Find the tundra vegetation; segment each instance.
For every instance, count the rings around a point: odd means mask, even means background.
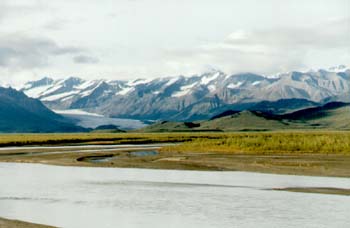
[[[214,132],[186,133],[90,133],[68,134],[6,134],[0,135],[0,146],[46,145],[87,144],[129,144],[166,143],[175,143],[177,144],[162,148],[162,151],[172,152],[192,152],[201,153],[214,152],[238,154],[317,154],[350,155],[350,132],[346,131],[281,131],[279,132],[249,132],[227,133]]]

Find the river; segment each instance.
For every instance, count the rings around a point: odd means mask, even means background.
[[[178,228],[182,227],[199,228],[216,228],[285,227],[346,228],[350,227],[350,196],[286,192],[269,190],[272,188],[293,187],[327,187],[350,188],[350,180],[346,178],[315,177],[265,174],[242,172],[217,172],[106,168],[68,167],[53,166],[38,164],[12,163],[0,163],[0,217],[15,219],[61,227],[112,227]]]

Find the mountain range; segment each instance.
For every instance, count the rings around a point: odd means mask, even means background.
[[[248,73],[242,74],[228,75],[214,70],[201,75],[170,77],[145,80],[120,81],[116,80],[85,80],[74,77],[57,80],[46,77],[40,80],[27,82],[17,90],[10,88],[0,88],[0,132],[74,132],[91,130],[102,125],[109,126],[120,127],[126,131],[147,126],[139,121],[161,120],[155,124],[145,128],[145,132],[162,129],[166,131],[170,129],[197,131],[216,130],[243,130],[252,128],[256,130],[277,129],[312,129],[316,128],[349,129],[348,109],[349,105],[345,102],[350,101],[350,70],[343,68],[332,68],[334,69],[303,72],[292,72],[270,77]],[[127,121],[123,118],[136,119]]]
[[[319,129],[350,130],[350,104],[341,102],[329,102],[324,105],[307,108],[285,114],[275,114],[271,112],[255,111],[246,110],[242,111],[232,110],[227,110],[215,116],[208,120],[189,122],[160,121],[148,126],[137,124],[140,132],[158,132],[181,131],[255,131],[297,129]],[[41,100],[27,97],[23,92],[15,90],[11,88],[0,88],[0,132],[5,133],[11,132],[12,133],[19,132],[23,133],[30,132],[80,132],[93,130],[90,128],[85,128],[76,126],[77,120],[69,115],[60,115],[52,111],[42,104]],[[118,126],[112,124],[104,125],[100,121],[100,125],[94,127],[96,132],[121,132]],[[268,109],[277,103],[281,107],[285,107],[290,100],[280,100],[276,102],[270,102],[266,101],[258,103],[255,108]],[[300,104],[306,104],[304,100],[294,99],[295,106],[291,108],[300,107]],[[79,115],[87,115],[83,111],[73,110]],[[98,118],[97,114],[88,114]],[[311,106],[317,103],[310,103]]]
[[[116,80],[85,80],[75,77],[56,80],[46,77],[37,81],[30,81],[18,88],[30,97],[40,99],[48,108],[57,110],[78,109],[99,114],[109,117],[126,118],[144,120],[160,120],[193,121],[203,119],[208,119],[227,110],[258,110],[271,113],[280,114],[320,105],[328,102],[337,101],[350,102],[350,70],[342,67],[325,70],[283,73],[273,76],[266,76],[250,73],[246,73],[229,75],[217,70],[213,70],[203,74],[186,77],[185,76],[167,77],[146,80],[142,79],[128,81]]]

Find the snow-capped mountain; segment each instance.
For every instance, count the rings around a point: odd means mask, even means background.
[[[110,98],[118,92],[121,91],[125,82],[118,81],[98,80],[83,80],[79,78],[73,77],[66,79],[53,80],[53,79],[46,77],[40,80],[27,82],[20,90],[24,92],[29,96],[33,98],[38,98],[42,101],[48,106],[52,108],[59,109],[70,109],[74,105],[76,101],[79,101],[81,106],[97,105],[97,102],[101,102],[106,99]],[[97,98],[94,104],[88,104],[88,99],[93,97]]]
[[[339,99],[347,101],[350,93],[350,71],[344,65],[327,70],[323,70],[303,72],[293,72],[281,74],[276,77],[268,77],[249,73],[228,75],[220,71],[214,70],[200,75],[169,77],[145,80],[141,79],[129,81],[107,80],[85,80],[73,77],[66,79],[54,80],[50,78],[44,78],[38,81],[32,81],[25,84],[21,90],[31,97],[38,98],[52,109],[82,109],[107,116],[144,119],[196,119],[210,115],[230,107],[236,107],[263,101],[276,101],[282,99],[288,99],[299,98],[322,103],[323,100],[330,100]]]

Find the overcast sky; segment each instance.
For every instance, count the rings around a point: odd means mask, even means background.
[[[202,72],[212,68],[220,69],[227,73],[252,72],[268,75],[285,71],[323,68],[343,64],[350,66],[350,0],[344,0],[125,0],[0,0],[0,81],[13,82],[38,79],[44,76],[59,77],[78,76],[84,78],[130,79],[180,75],[189,75]]]

